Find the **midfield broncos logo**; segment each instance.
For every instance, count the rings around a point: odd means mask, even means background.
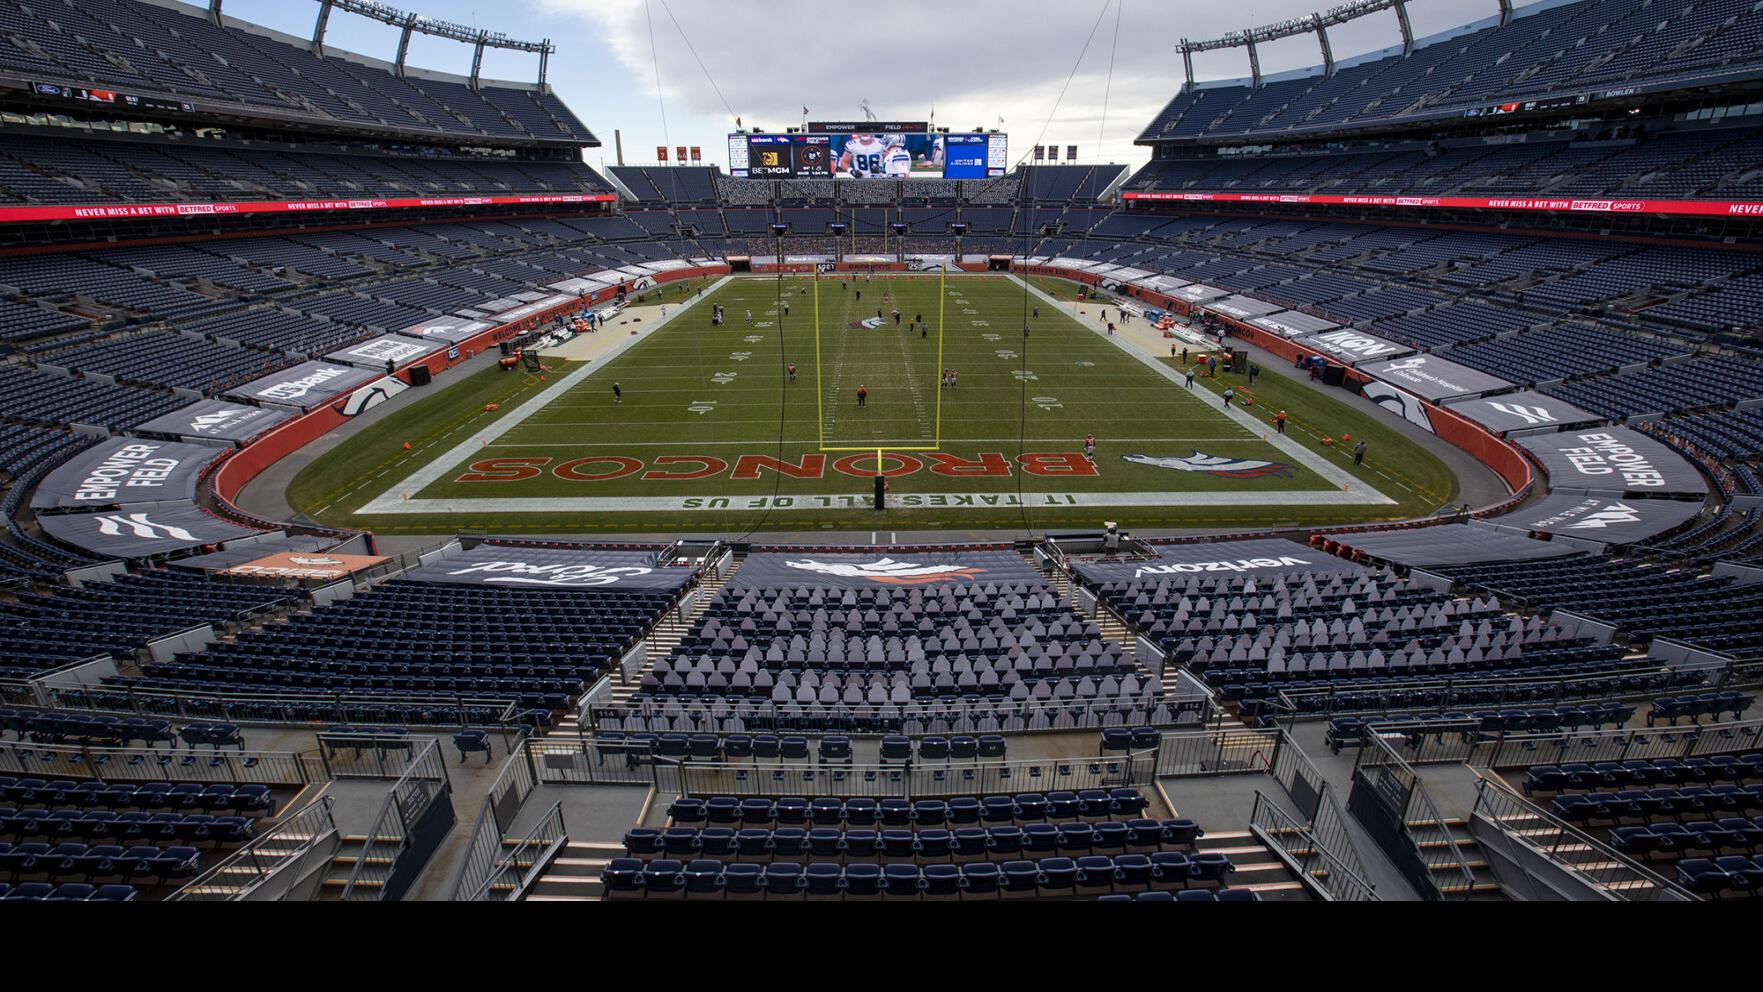
[[[1274,476],[1291,477],[1292,466],[1282,463],[1258,460],[1230,458],[1210,455],[1194,450],[1190,456],[1181,458],[1135,454],[1122,455],[1123,460],[1133,463],[1172,470],[1210,475],[1216,477],[1236,479],[1247,479]]]
[[[865,579],[879,583],[897,585],[922,585],[943,582],[954,582],[984,574],[985,569],[953,564],[917,564],[885,558],[866,564],[827,563],[810,560],[784,562],[787,567],[843,578]]]
[[[881,317],[874,317],[850,323],[850,328],[855,330],[862,329],[873,330],[882,327],[886,320]]]

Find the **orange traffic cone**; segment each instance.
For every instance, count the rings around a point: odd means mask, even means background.
[[[412,449],[412,445],[408,442],[402,444],[403,450],[407,451]]]

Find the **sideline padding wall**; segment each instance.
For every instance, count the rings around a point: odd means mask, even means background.
[[[245,486],[270,466],[352,419],[337,412],[333,401],[273,430],[252,444],[233,455],[213,476],[213,492],[230,506]],[[489,329],[451,348],[438,351],[417,363],[428,367],[432,375],[479,354],[500,342],[517,336],[581,305],[581,299],[573,298],[568,302],[532,315],[520,321]],[[658,273],[653,278],[657,284],[696,278],[726,276],[730,269],[725,263]],[[615,295],[615,287],[588,296],[587,303],[594,304]],[[397,377],[408,384],[410,365],[399,371]]]

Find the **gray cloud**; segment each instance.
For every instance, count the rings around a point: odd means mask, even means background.
[[[634,91],[652,96],[658,59],[669,116],[713,124],[740,115],[748,126],[779,127],[798,123],[805,103],[814,119],[854,119],[865,98],[882,119],[923,119],[934,109],[938,125],[994,127],[1002,115],[1018,158],[1044,133],[1041,143],[1079,144],[1085,161],[1095,161],[1105,88],[1109,89],[1101,157],[1111,161],[1142,162],[1148,155],[1131,140],[1182,84],[1182,64],[1174,46],[1184,36],[1197,39],[1304,14],[1327,5],[1316,0],[1259,0],[1247,6],[1125,0],[1115,48],[1116,11],[1108,9],[1062,101],[1058,94],[1107,0],[969,0],[907,0],[858,6],[840,1],[776,0],[759,4],[720,0],[641,0],[538,0],[545,12],[578,18],[591,26],[630,75]],[[1396,42],[1395,16],[1384,13],[1330,31],[1338,59]],[[1262,68],[1266,74],[1321,62],[1311,38],[1294,38],[1262,48]],[[638,100],[631,106],[582,108],[599,127],[637,128],[653,108]],[[1207,54],[1195,66],[1203,79],[1247,75],[1247,57],[1239,50]],[[1449,21],[1465,22],[1487,12],[1459,0],[1423,4]],[[726,110],[673,24],[676,17],[733,111]],[[655,29],[653,59],[646,9]]]

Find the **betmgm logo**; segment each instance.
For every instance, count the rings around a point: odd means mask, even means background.
[[[1559,419],[1545,407],[1489,401],[1489,406],[1493,409],[1519,419],[1529,426],[1560,423]]]
[[[144,541],[175,540],[195,543],[200,540],[189,530],[179,526],[152,521],[146,513],[99,515],[95,517],[100,535],[107,537],[130,537]]]

